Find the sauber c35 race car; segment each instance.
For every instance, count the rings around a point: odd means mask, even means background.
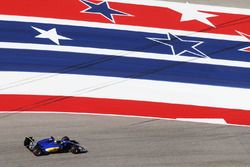
[[[33,137],[25,137],[24,144],[24,146],[30,150],[36,156],[47,155],[51,153],[66,152],[71,152],[74,154],[82,153],[86,153],[87,151],[87,149],[74,140],[70,140],[69,137],[65,136],[60,140],[57,140],[53,137],[48,138],[37,141],[34,140]]]

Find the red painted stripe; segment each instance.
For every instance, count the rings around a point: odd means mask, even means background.
[[[143,26],[147,27],[164,28],[171,29],[192,31],[199,32],[209,32],[221,34],[230,34],[239,35],[234,31],[237,30],[247,33],[250,33],[250,17],[246,15],[237,14],[221,13],[214,13],[210,12],[208,13],[219,15],[216,17],[212,17],[208,19],[217,27],[215,28],[211,27],[205,24],[195,20],[183,22],[180,22],[181,14],[173,10],[166,8],[141,5],[128,4],[112,2],[109,2],[111,8],[133,15],[133,17],[129,16],[120,16],[114,15],[115,20],[116,24],[129,25]],[[74,20],[91,21],[93,22],[112,23],[101,15],[98,14],[80,13],[80,11],[89,8],[78,0],[65,0],[61,1],[55,0],[30,0],[26,1],[14,0],[0,0],[0,14],[14,15],[43,17],[48,18],[53,18]],[[95,0],[92,2],[101,2],[96,0]]]
[[[225,119],[226,122],[230,124],[245,125],[250,125],[250,111],[244,110],[230,109],[220,108],[206,107],[187,105],[174,104],[139,101],[126,100],[108,99],[81,97],[46,96],[23,95],[0,95],[0,111],[7,111],[11,112],[18,111],[49,111],[87,113],[110,114],[153,117],[168,118],[214,118]]]

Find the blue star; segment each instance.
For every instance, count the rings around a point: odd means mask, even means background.
[[[196,48],[198,46],[205,42],[201,41],[185,40],[184,40],[175,35],[168,33],[168,35],[167,39],[165,38],[146,38],[151,40],[162,44],[165,45],[169,46],[171,48],[173,56],[174,55],[184,55],[185,53],[189,53],[199,57],[205,58],[209,58],[208,56]]]
[[[128,14],[114,9],[110,8],[108,2],[104,1],[97,4],[90,2],[86,0],[79,0],[83,3],[89,7],[89,8],[86,9],[80,12],[84,13],[83,12],[100,14],[106,18],[114,23],[115,23],[115,21],[113,17],[113,15],[130,16],[132,16]]]

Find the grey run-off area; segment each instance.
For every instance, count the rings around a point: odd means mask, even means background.
[[[51,166],[56,167],[77,167],[81,166],[94,167],[98,167],[102,166],[109,167],[164,167],[168,166],[175,167],[187,167],[191,166],[204,167],[245,167],[250,166],[250,128],[192,123],[173,121],[154,119],[132,118],[105,116],[98,116],[59,114],[0,114],[0,134],[1,138],[0,143],[0,167],[47,167]],[[87,154],[76,155],[69,153],[54,154],[40,157],[36,157],[23,146],[23,140],[25,136],[33,136],[38,139],[51,136],[59,137],[66,135],[78,141],[87,147],[89,151]]]

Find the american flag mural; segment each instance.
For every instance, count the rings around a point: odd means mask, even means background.
[[[16,0],[0,0],[0,112],[66,112],[151,117],[224,124],[250,125],[250,9],[243,9],[161,1],[142,0],[138,1],[130,0],[111,0],[107,1],[93,0],[28,0],[24,1]]]

